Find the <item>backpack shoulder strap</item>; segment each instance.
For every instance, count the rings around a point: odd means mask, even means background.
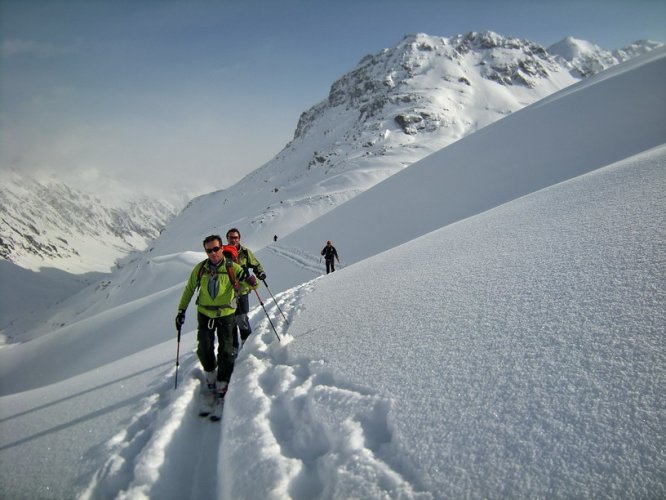
[[[205,260],[196,265],[200,266],[199,267],[197,274],[197,282],[196,289],[198,289],[199,288],[201,283],[201,279],[206,270],[206,263],[208,259]]]
[[[233,260],[227,257],[225,257],[225,266],[227,270],[229,278],[233,286],[235,291],[238,292],[240,288],[240,287],[233,268]]]

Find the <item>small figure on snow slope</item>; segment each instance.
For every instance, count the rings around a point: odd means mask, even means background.
[[[322,249],[321,254],[325,258],[326,266],[326,270],[327,274],[335,271],[335,267],[334,258],[339,262],[338,254],[336,248],[332,244],[330,240],[328,240],[325,247]]]

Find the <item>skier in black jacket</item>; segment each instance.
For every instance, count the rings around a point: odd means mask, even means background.
[[[338,254],[336,248],[332,244],[330,240],[326,242],[326,246],[321,250],[321,255],[325,257],[326,266],[326,270],[327,274],[335,271],[334,259],[336,259],[339,264],[339,259]]]

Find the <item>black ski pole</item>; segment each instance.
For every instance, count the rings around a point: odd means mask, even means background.
[[[281,340],[272,321],[269,316],[267,312],[263,302],[260,297],[256,289],[254,289],[256,295],[259,302],[267,317],[267,318],[277,337],[279,342],[281,342]]]
[[[174,389],[177,389],[178,379],[179,357],[179,353],[181,334],[181,327],[179,326],[177,330],[178,335],[177,336],[177,351],[176,364],[175,381],[175,385]]]
[[[285,321],[288,325],[290,324],[280,307],[277,301],[270,290],[265,280],[262,280],[269,293],[274,301],[275,304]]]

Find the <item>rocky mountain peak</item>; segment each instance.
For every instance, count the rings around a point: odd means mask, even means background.
[[[294,140],[302,139],[311,132],[317,133],[314,123],[324,120],[335,110],[336,114],[344,113],[359,126],[378,131],[386,128],[384,121],[392,108],[402,108],[393,117],[404,133],[412,136],[416,130],[434,131],[446,110],[440,104],[432,105],[432,95],[438,93],[474,91],[471,87],[489,82],[506,87],[519,87],[535,89],[556,75],[567,72],[576,80],[586,78],[618,63],[646,52],[660,45],[653,42],[638,42],[627,48],[612,53],[584,40],[568,37],[547,49],[532,41],[502,36],[492,31],[467,33],[451,37],[436,37],[421,33],[406,36],[395,46],[363,57],[357,66],[332,84],[328,97],[302,114],[294,135]],[[415,128],[408,125],[420,115],[421,125]],[[458,89],[459,83],[469,88]],[[424,115],[421,110],[428,107]]]
[[[364,57],[355,68],[333,83],[327,99],[302,114],[294,136],[295,140],[305,137],[313,128],[313,124],[319,120],[325,120],[324,115],[334,109],[354,115],[356,123],[377,131],[384,128],[387,111],[393,108],[401,108],[393,117],[404,133],[412,135],[416,128],[409,126],[418,115],[422,123],[415,130],[436,130],[445,111],[440,104],[433,107],[432,96],[438,93],[465,93],[479,77],[503,86],[521,86],[534,89],[541,80],[562,69],[562,65],[541,46],[531,42],[501,36],[493,32],[471,33],[450,38],[430,36],[423,34],[408,35],[394,47]],[[423,115],[421,108],[428,108]]]

